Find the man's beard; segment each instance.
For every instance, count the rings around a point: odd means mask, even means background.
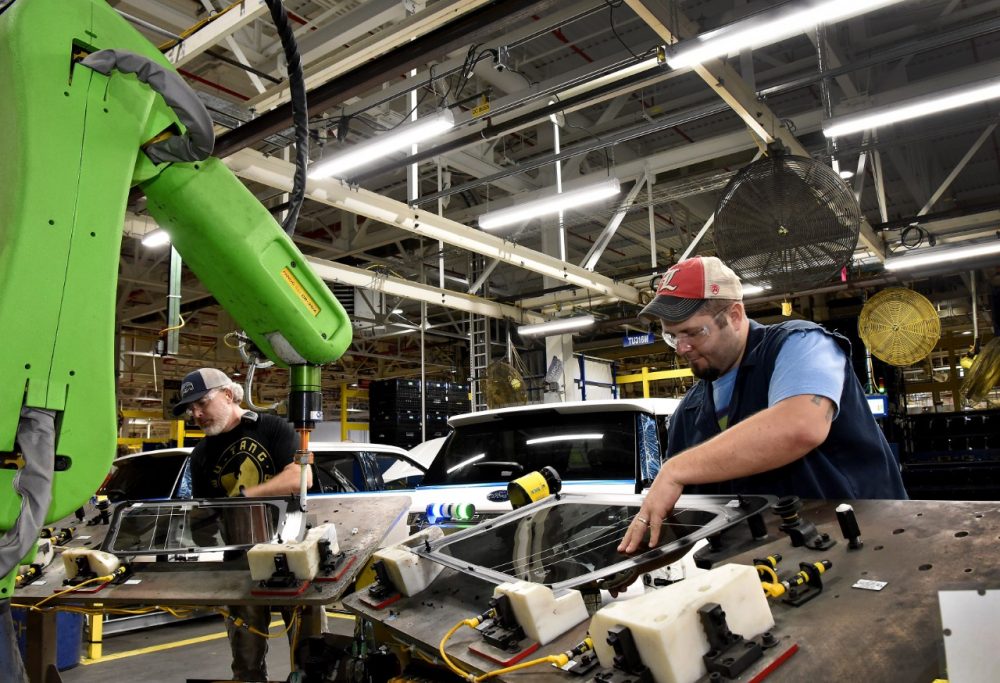
[[[716,380],[723,374],[719,369],[709,365],[700,369],[692,365],[691,367],[693,375],[699,379],[709,382],[712,382]]]
[[[201,431],[207,436],[214,436],[222,433],[225,429],[226,423],[221,417],[208,423],[201,427]]]

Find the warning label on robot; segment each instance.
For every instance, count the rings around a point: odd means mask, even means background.
[[[306,307],[310,311],[314,317],[319,315],[321,309],[310,295],[306,291],[288,267],[282,269],[281,273],[283,278],[289,285],[299,299]]]

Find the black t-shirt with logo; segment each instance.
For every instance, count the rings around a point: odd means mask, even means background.
[[[294,461],[293,456],[297,446],[298,438],[290,423],[275,415],[259,414],[255,421],[246,413],[236,428],[221,434],[204,438],[194,448],[191,459],[192,495],[196,498],[220,498],[238,495],[241,486],[248,488],[269,480]]]

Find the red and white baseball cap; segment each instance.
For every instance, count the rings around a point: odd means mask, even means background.
[[[717,257],[693,257],[678,263],[667,270],[662,277],[654,299],[641,310],[640,317],[656,317],[672,323],[684,321],[693,316],[706,300],[717,299],[741,301],[743,296],[742,286],[739,277]]]

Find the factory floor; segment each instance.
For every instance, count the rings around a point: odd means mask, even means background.
[[[106,683],[110,681],[140,681],[144,683],[183,683],[189,680],[229,680],[231,676],[231,659],[229,646],[221,617],[210,616],[205,618],[181,622],[115,635],[104,640],[101,659],[95,660],[82,659],[80,665],[60,672],[63,683]],[[283,637],[270,639],[267,659],[269,680],[274,681],[286,681],[290,671],[288,640]],[[353,633],[354,620],[346,615],[329,613],[329,632],[346,635]],[[279,633],[285,628],[279,614],[275,614],[270,628],[272,633]]]

